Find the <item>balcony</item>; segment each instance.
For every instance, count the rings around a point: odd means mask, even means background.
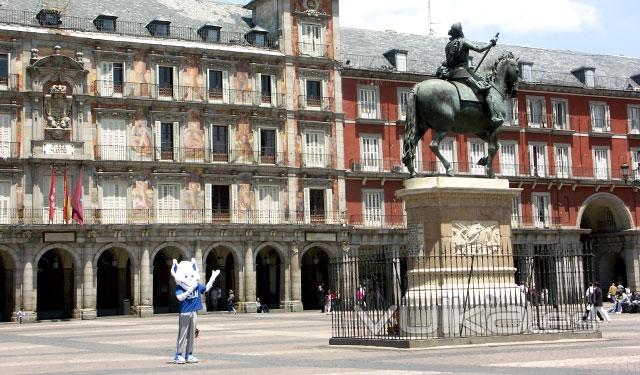
[[[0,77],[0,91],[18,91],[19,89],[18,84],[19,76],[16,74],[9,74],[1,76]]]
[[[573,225],[565,218],[562,218],[558,216],[554,217],[549,216],[541,217],[524,216],[516,215],[512,215],[511,220],[511,225],[513,229],[546,229],[559,228],[563,226],[569,226]]]
[[[556,165],[541,165],[519,164],[500,165],[496,170],[497,175],[505,177],[518,177],[525,178],[529,177],[551,179],[591,180],[614,181],[623,180],[623,172],[618,169],[591,167],[576,167]]]
[[[196,209],[167,210],[163,209],[84,209],[84,225],[141,225],[164,224],[205,224],[228,225],[258,225],[262,224],[281,225],[336,225],[343,222],[340,215],[336,212],[316,212],[311,215],[304,211],[264,210],[248,209],[236,210],[214,209],[210,210]],[[76,225],[75,223],[65,224],[61,207],[56,207],[52,223],[49,223],[49,207],[44,208],[22,209],[0,209],[0,225]]]
[[[277,49],[277,38],[265,35],[263,42],[258,43],[249,33],[237,32],[219,31],[219,37],[214,39],[206,38],[195,28],[171,24],[166,33],[153,33],[153,28],[148,29],[146,23],[126,21],[119,19],[115,20],[115,29],[101,27],[101,23],[96,23],[93,18],[73,16],[63,13],[60,18],[60,23],[53,26],[57,29],[113,35],[119,35],[163,39],[173,39],[212,44],[251,46],[269,49]],[[0,23],[41,28],[43,27],[38,21],[37,12],[22,10],[0,9]]]
[[[313,42],[308,43],[302,42],[298,42],[298,49],[299,55],[314,57],[328,57],[327,50],[327,45],[325,44]]]
[[[332,155],[328,154],[320,153],[302,153],[302,168],[331,168],[332,164],[332,159],[333,161]]]
[[[349,215],[347,224],[357,228],[368,229],[401,229],[406,228],[406,215],[387,215],[378,211],[374,210],[363,215]]]
[[[226,89],[228,90],[207,90],[201,87],[183,86],[164,86],[155,84],[147,83],[126,82],[116,83],[110,81],[96,80],[94,83],[94,94],[99,97],[122,98],[147,99],[182,102],[192,102],[242,106],[264,106],[278,108],[284,108],[286,104],[285,95],[278,93],[263,96],[262,93],[256,91],[238,90]]]
[[[333,98],[329,97],[322,97],[299,95],[299,110],[318,111],[330,111],[333,106]]]

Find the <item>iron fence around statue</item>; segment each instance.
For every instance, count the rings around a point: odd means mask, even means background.
[[[598,330],[598,323],[587,313],[588,307],[585,294],[592,279],[592,255],[588,244],[581,245],[524,245],[511,247],[489,246],[442,246],[431,254],[409,254],[382,248],[377,252],[334,260],[330,264],[330,286],[335,297],[332,302],[332,338],[337,339],[413,340],[442,338],[594,332]]]

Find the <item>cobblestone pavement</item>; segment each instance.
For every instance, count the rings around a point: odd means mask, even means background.
[[[613,323],[603,325],[604,340],[581,342],[530,343],[515,345],[481,345],[464,347],[410,350],[328,346],[331,317],[317,312],[298,313],[245,314],[231,315],[211,314],[198,317],[201,337],[197,339],[194,353],[202,361],[198,364],[176,365],[169,363],[173,356],[177,327],[177,316],[167,315],[143,319],[133,318],[103,318],[91,321],[48,322],[19,325],[12,323],[0,324],[0,350],[4,359],[0,367],[1,374],[65,374],[166,373],[175,372],[243,374],[399,374],[443,374],[452,373],[475,374],[602,374],[607,373],[640,374],[640,314],[613,315]]]

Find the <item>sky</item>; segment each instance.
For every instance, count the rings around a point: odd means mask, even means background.
[[[431,0],[432,31],[435,35],[445,36],[452,23],[461,21],[466,37],[476,41],[488,41],[500,31],[499,43],[555,49],[571,50],[599,54],[610,54],[640,57],[640,27],[637,19],[640,14],[640,1],[635,0]],[[428,35],[428,0],[340,0],[340,26],[377,30],[393,30],[397,32]],[[246,4],[247,0],[217,0],[223,2]]]

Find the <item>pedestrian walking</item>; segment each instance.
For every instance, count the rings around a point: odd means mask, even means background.
[[[611,321],[607,312],[603,308],[603,291],[599,286],[599,282],[593,282],[592,287],[593,285],[593,292],[591,295],[591,302],[590,300],[592,306],[590,320],[594,320],[598,311],[602,315],[607,322]]]
[[[318,284],[317,291],[318,305],[319,305],[321,309],[321,313],[325,312],[325,294],[323,286],[323,284]]]
[[[233,313],[235,316],[237,312],[235,308],[235,295],[233,290],[229,290],[229,295],[227,299],[227,309],[229,313]]]
[[[24,316],[25,318],[25,313],[21,307],[17,313],[16,314],[19,325],[23,323]]]

